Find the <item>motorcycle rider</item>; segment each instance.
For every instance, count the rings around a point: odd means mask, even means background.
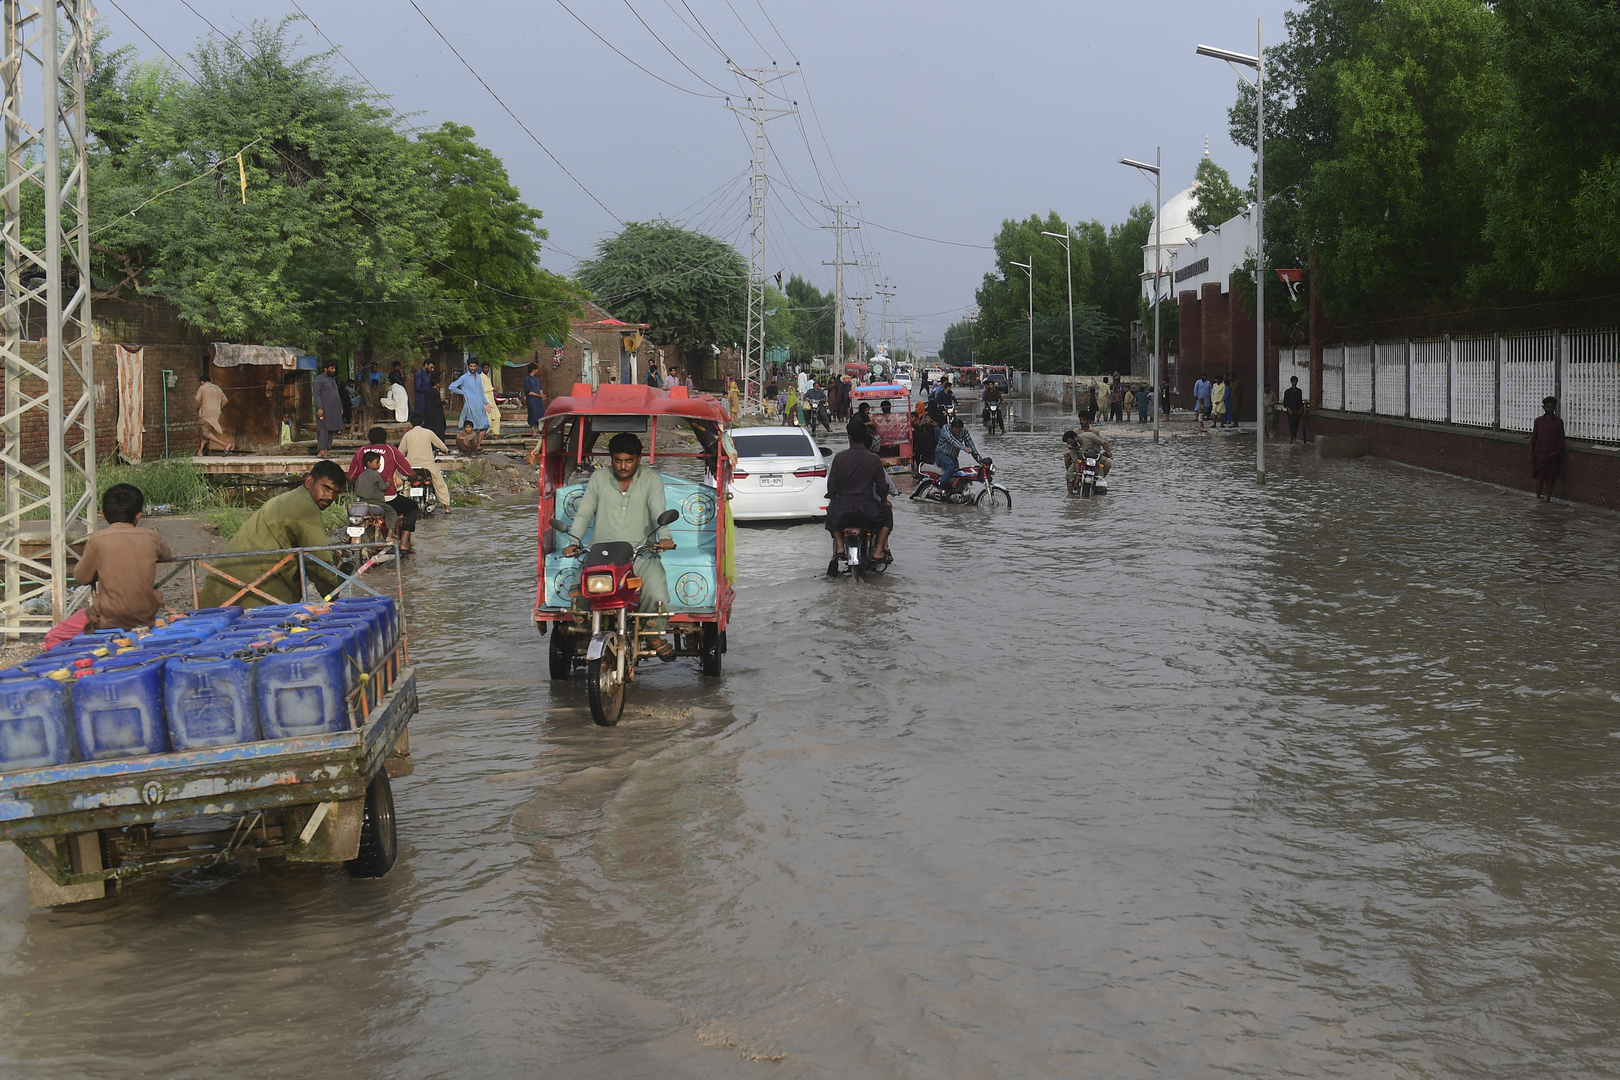
[[[580,553],[578,538],[594,525],[593,544],[623,541],[637,547],[653,533],[658,518],[666,509],[663,475],[654,469],[641,467],[643,444],[636,434],[621,431],[609,441],[611,469],[598,469],[591,475],[571,523],[569,539],[573,541],[561,553],[569,558]],[[667,527],[656,528],[657,542],[653,551],[634,560],[635,574],[642,579],[638,611],[657,611],[660,604],[669,607],[667,576],[658,554],[676,547]],[[653,649],[662,662],[674,660],[673,647],[663,635],[668,621],[666,616],[647,620],[646,631],[655,635]]]
[[[1087,450],[1094,450],[1098,452],[1097,470],[1099,479],[1106,477],[1111,467],[1110,445],[1097,433],[1091,430],[1089,421],[1082,416],[1079,428],[1066,431],[1062,438],[1067,447],[1065,455],[1065,469],[1070,492],[1077,492],[1084,463],[1084,455]]]
[[[951,479],[960,472],[959,455],[962,450],[968,450],[976,459],[980,456],[961,417],[957,416],[951,420],[950,425],[939,429],[935,455],[935,464],[944,472],[938,483],[941,491],[947,491]]]
[[[988,427],[990,415],[990,405],[995,404],[1001,404],[1003,397],[999,383],[992,381],[985,384],[982,395],[982,418]]]
[[[827,576],[836,577],[840,572],[838,556],[842,549],[840,520],[848,513],[859,514],[878,529],[872,558],[887,563],[894,561],[887,545],[894,521],[890,497],[897,493],[880,458],[870,449],[870,429],[853,419],[847,426],[849,448],[835,455],[828,470],[827,485],[828,503],[825,528],[831,533],[834,555],[827,568]]]
[[[947,406],[954,409],[956,405],[956,398],[952,390],[949,376],[941,376],[939,385],[932,390],[929,396],[928,411],[934,418],[936,425],[944,429],[947,423]]]
[[[913,475],[920,475],[920,465],[930,464],[934,461],[937,445],[937,430],[932,416],[924,411],[918,418],[912,434],[913,458]]]

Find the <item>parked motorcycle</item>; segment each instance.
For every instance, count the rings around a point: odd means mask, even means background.
[[[993,402],[986,405],[986,429],[988,433],[1005,433],[1005,425],[1004,406],[999,402]]]
[[[440,507],[436,491],[432,484],[431,472],[423,467],[418,467],[413,469],[409,491],[409,495],[418,505],[421,515],[425,516],[433,514]]]
[[[910,497],[914,501],[926,501],[947,504],[976,505],[999,509],[1010,509],[1012,504],[1009,489],[993,480],[995,473],[992,458],[980,457],[977,465],[959,470],[947,485],[941,486],[943,470],[933,464],[922,464],[920,471],[922,475]]]
[[[840,572],[849,574],[858,580],[864,580],[870,575],[882,574],[887,568],[888,563],[873,556],[877,533],[871,522],[863,515],[851,512],[844,514],[838,523],[841,541],[838,559]]]

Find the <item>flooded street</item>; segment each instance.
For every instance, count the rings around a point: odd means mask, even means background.
[[[29,914],[19,853],[0,858],[0,1077],[151,1077],[1008,1077],[1095,1076],[1600,1077],[1620,1072],[1620,768],[1616,518],[1374,460],[1323,462],[1272,444],[1267,486],[1253,484],[1253,438],[1118,440],[1113,495],[1089,502],[1064,496],[1055,413],[1045,433],[988,439],[1013,511],[899,503],[893,570],[872,584],[822,578],[831,545],[819,525],[739,527],[739,585],[723,679],[702,679],[691,660],[645,668],[616,730],[592,725],[582,683],[552,684],[532,621],[535,511],[519,504],[428,523],[408,579],[411,649],[425,680],[411,738],[417,773],[396,783],[401,859],[382,881],[271,861],[260,874],[188,873],[74,909]]]

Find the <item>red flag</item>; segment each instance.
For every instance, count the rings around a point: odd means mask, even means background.
[[[1304,310],[1306,303],[1303,269],[1276,269],[1276,273],[1288,292],[1291,306],[1295,310]]]

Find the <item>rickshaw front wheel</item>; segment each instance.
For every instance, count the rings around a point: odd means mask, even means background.
[[[589,702],[594,722],[600,726],[615,726],[622,715],[625,693],[625,680],[620,677],[618,671],[620,653],[624,648],[623,639],[615,635],[606,642],[599,658],[587,661],[587,685]]]

